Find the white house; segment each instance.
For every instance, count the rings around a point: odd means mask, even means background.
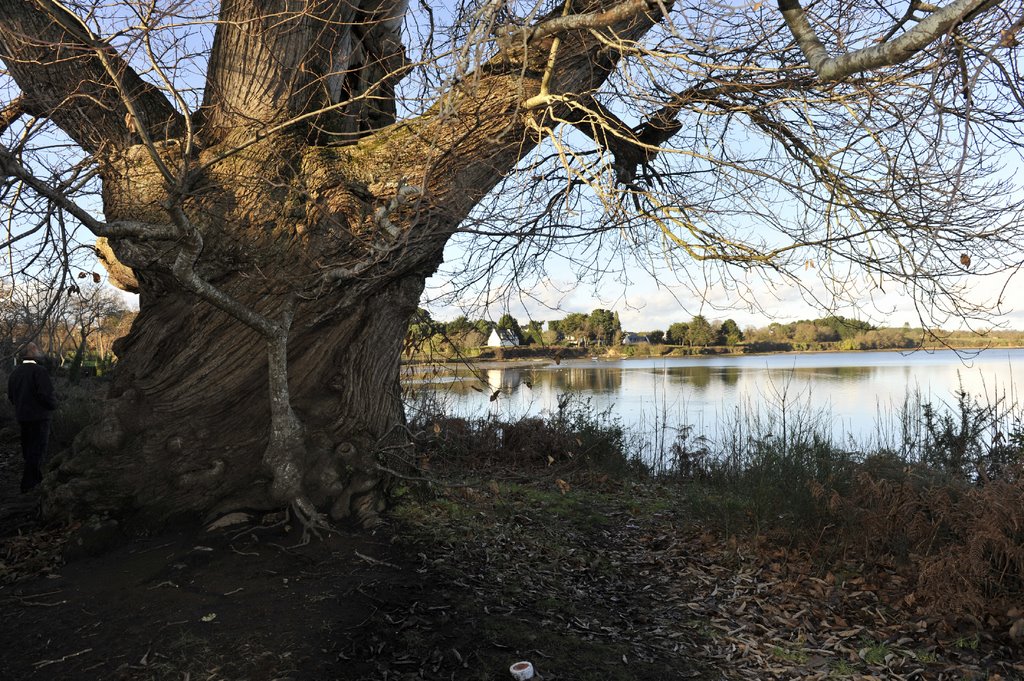
[[[494,328],[488,339],[487,345],[491,347],[513,347],[521,345],[515,333],[510,330],[504,329],[500,329]]]
[[[634,333],[624,333],[621,342],[624,345],[633,345],[643,343],[650,343],[649,339],[646,335],[642,336]]]

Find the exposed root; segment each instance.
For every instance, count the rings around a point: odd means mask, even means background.
[[[295,546],[303,546],[309,544],[311,536],[321,541],[325,533],[335,532],[335,528],[331,525],[327,517],[322,514],[302,495],[292,500],[289,509],[290,513],[302,527],[302,536],[300,542]]]
[[[326,516],[316,510],[312,503],[302,495],[292,500],[283,510],[283,517],[275,523],[264,525],[250,525],[230,537],[232,540],[258,532],[277,529],[284,529],[285,533],[289,531],[293,520],[302,527],[302,538],[293,548],[309,544],[312,538],[322,541],[324,534],[336,531]]]

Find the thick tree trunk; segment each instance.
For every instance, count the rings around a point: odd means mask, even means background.
[[[292,313],[287,345],[287,385],[271,386],[267,337],[189,291],[159,263],[181,250],[175,243],[156,249],[152,242],[111,241],[114,253],[129,266],[146,260],[148,268],[139,274],[140,312],[129,334],[114,347],[120,361],[100,422],[87,428],[54,463],[46,506],[51,515],[108,512],[148,525],[183,516],[203,516],[240,508],[270,508],[301,500],[336,519],[349,518],[371,525],[380,509],[384,479],[378,468],[378,455],[403,443],[404,419],[399,382],[399,357],[409,318],[415,309],[425,280],[439,260],[443,241],[419,243],[419,256],[402,260],[403,271],[388,267],[388,277],[367,275],[338,283],[323,274],[338,262],[367,261],[364,251],[338,234],[368,232],[374,212],[343,181],[351,161],[310,148],[307,159],[283,158],[281,150],[295,147],[278,140],[212,171],[186,203],[206,243],[196,267],[208,282],[267,320],[279,320],[287,309]],[[159,218],[163,188],[145,154],[112,165],[105,182],[106,210],[110,218]],[[271,389],[285,396],[286,421],[298,427],[282,435],[271,413]]]
[[[147,525],[173,518],[244,508],[270,508],[283,504],[273,493],[274,472],[264,462],[270,427],[266,345],[256,333],[206,303],[198,303],[188,294],[172,293],[142,310],[130,334],[119,344],[116,376],[100,422],[87,428],[57,462],[48,508],[53,513],[88,511],[128,515]],[[421,279],[411,278],[394,284],[339,316],[316,321],[324,306],[315,303],[298,307],[289,341],[290,388],[294,410],[303,427],[302,491],[308,500],[337,519],[351,516],[362,523],[371,523],[380,507],[383,478],[377,469],[377,453],[386,446],[401,442],[403,417],[398,380],[398,360],[408,318],[422,289]]]
[[[535,25],[503,36],[501,49],[420,114],[392,126],[396,104],[389,98],[404,61],[398,38],[404,3],[291,3],[281,0],[223,3],[202,110],[185,116],[71,13],[51,5],[18,0],[0,3],[0,55],[25,95],[22,111],[50,117],[95,159],[102,173],[105,220],[102,224],[8,158],[3,167],[103,237],[97,251],[115,283],[140,293],[140,313],[128,337],[118,345],[118,372],[100,422],[86,429],[53,468],[45,506],[50,513],[132,512],[141,524],[240,508],[295,506],[307,515],[319,511],[372,523],[383,485],[376,456],[401,442],[403,419],[398,382],[399,348],[426,278],[439,264],[446,241],[472,209],[557,122],[564,121],[599,89],[623,55],[608,42],[637,40],[659,19],[664,8],[636,0],[589,0],[553,9]],[[360,38],[360,63],[350,39]],[[64,45],[78,46],[69,62]]]

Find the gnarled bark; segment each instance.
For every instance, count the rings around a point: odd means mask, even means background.
[[[439,260],[442,242],[422,242],[417,263],[387,277],[370,275],[333,289],[323,281],[324,263],[352,257],[360,247],[353,236],[374,230],[372,193],[348,172],[349,157],[308,149],[306,155],[280,152],[291,145],[276,139],[212,165],[183,204],[205,245],[195,270],[221,293],[264,320],[285,320],[278,327],[285,335],[276,339],[199,296],[177,270],[181,245],[132,239],[109,241],[119,267],[135,271],[141,298],[140,313],[128,336],[118,343],[119,367],[100,422],[85,430],[56,464],[47,506],[51,513],[130,510],[144,523],[238,508],[268,508],[299,502],[334,516],[372,523],[380,506],[383,477],[378,470],[376,452],[401,440],[403,416],[398,383],[400,350],[410,313],[415,309],[424,281]],[[165,221],[166,191],[146,150],[134,149],[109,163],[105,194],[107,217]],[[185,163],[174,148],[166,153],[163,162],[172,169]]]
[[[49,503],[52,511],[133,511],[146,524],[178,516],[240,508],[274,508],[286,503],[274,490],[275,470],[263,457],[272,425],[269,407],[267,361],[256,333],[207,304],[196,304],[188,294],[164,293],[158,304],[144,307],[130,334],[119,344],[120,365],[100,422],[86,429],[58,462]],[[298,306],[289,343],[291,407],[302,424],[301,491],[311,502],[337,518],[353,517],[369,523],[379,508],[382,479],[374,456],[378,449],[401,438],[402,411],[398,381],[398,354],[409,316],[418,299],[422,284],[414,278],[391,285],[339,315],[331,315],[323,303]],[[261,287],[251,293],[263,308],[279,303]]]
[[[395,36],[401,4],[232,0],[224,3],[201,112],[190,120],[180,116],[152,89],[132,87],[138,76],[53,1],[38,5],[19,1],[0,7],[0,58],[10,63],[26,98],[95,155],[102,175],[105,222],[100,223],[30,177],[12,154],[0,148],[1,167],[105,237],[99,251],[115,282],[140,293],[140,312],[129,335],[117,345],[118,370],[100,421],[87,428],[55,463],[47,485],[46,507],[51,514],[110,512],[148,524],[240,508],[271,508],[290,503],[303,511],[373,523],[381,502],[380,452],[401,444],[404,420],[398,385],[400,349],[409,317],[459,222],[538,140],[539,120],[566,115],[574,98],[589,98],[620,59],[596,31],[607,23],[618,41],[639,38],[661,15],[634,1],[613,12],[616,3],[580,2],[581,24],[563,20],[561,8],[540,20],[541,31],[511,43],[422,116],[394,126],[393,86],[405,58]],[[69,72],[60,61],[70,47],[85,70]],[[76,107],[81,91],[92,95],[73,113],[58,114],[59,107]],[[22,39],[28,29],[49,32],[43,41]],[[349,146],[323,146],[342,135]]]

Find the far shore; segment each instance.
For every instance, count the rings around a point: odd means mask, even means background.
[[[588,359],[595,360],[626,360],[692,358],[696,359],[720,357],[888,352],[907,354],[952,351],[960,353],[977,353],[989,350],[1015,350],[1024,349],[1024,344],[991,345],[983,346],[920,346],[909,348],[827,348],[760,350],[748,350],[746,345],[735,348],[712,346],[704,348],[690,348],[660,345],[651,346],[637,345],[623,347],[634,350],[626,353],[618,346],[609,347],[521,346],[502,348],[487,347],[459,356],[416,356],[402,360],[403,365],[450,364],[474,363],[482,367],[497,365],[505,367],[517,365],[527,366],[541,362]]]

